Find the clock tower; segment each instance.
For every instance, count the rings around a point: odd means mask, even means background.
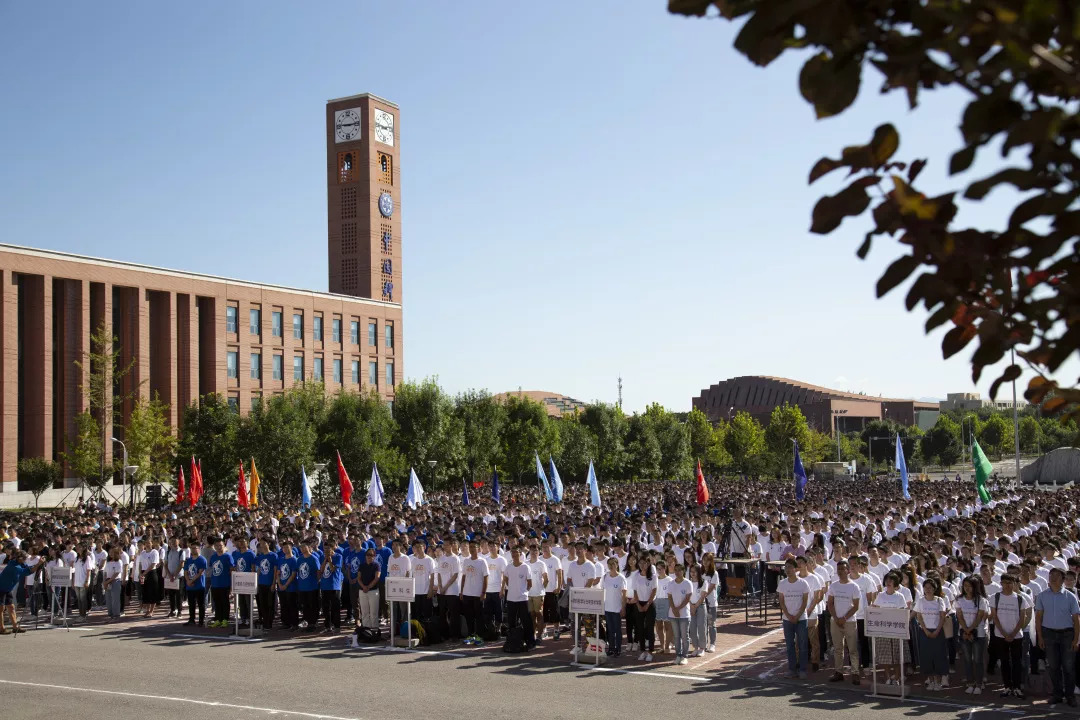
[[[398,106],[386,100],[367,93],[328,101],[326,106],[329,292],[392,302],[401,304],[401,249],[399,139],[400,118]]]

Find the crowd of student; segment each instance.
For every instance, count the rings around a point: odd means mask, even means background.
[[[790,674],[800,678],[832,661],[834,682],[843,680],[845,666],[857,685],[871,663],[865,620],[867,607],[908,608],[912,619],[909,641],[878,640],[875,659],[886,682],[897,682],[901,665],[921,673],[928,690],[946,688],[957,659],[967,693],[983,693],[987,676],[1001,666],[1002,696],[1023,696],[1025,680],[1045,670],[1052,680],[1051,701],[1075,704],[1075,656],[1080,627],[1076,590],[1080,551],[1080,494],[1072,490],[1047,493],[1001,488],[992,503],[980,504],[968,484],[938,481],[912,486],[912,501],[900,499],[895,482],[812,481],[803,502],[795,502],[787,484],[724,478],[713,482],[713,501],[698,506],[692,487],[654,483],[607,487],[600,509],[572,490],[563,504],[550,504],[534,490],[504,488],[502,506],[438,495],[413,510],[396,498],[382,507],[310,510],[267,505],[249,510],[226,506],[171,507],[157,511],[92,504],[72,509],[0,515],[0,634],[20,631],[15,604],[31,614],[52,611],[65,595],[48,586],[50,567],[70,568],[73,580],[69,601],[80,616],[100,610],[116,620],[134,597],[143,617],[181,618],[186,607],[186,625],[228,626],[231,610],[242,627],[333,633],[354,625],[376,630],[386,623],[385,577],[413,577],[417,596],[410,613],[439,636],[476,643],[517,635],[524,651],[569,631],[567,588],[604,588],[603,628],[585,621],[572,652],[590,637],[603,639],[608,655],[633,654],[643,662],[665,653],[677,664],[715,651],[719,601],[736,591],[760,592],[763,577],[741,565],[725,566],[725,558],[759,558],[767,567],[764,590],[779,593]],[[230,596],[232,572],[255,572],[258,583],[254,609],[247,596]]]

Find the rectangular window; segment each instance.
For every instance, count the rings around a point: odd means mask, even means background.
[[[387,361],[385,365],[386,383],[385,388],[389,390],[394,388],[394,367],[393,362]]]
[[[238,352],[234,351],[227,351],[227,376],[231,379],[238,378]]]
[[[351,360],[351,381],[353,385],[359,385],[360,380],[359,375],[360,370],[359,369],[360,364],[358,360]]]
[[[388,324],[384,326],[385,346],[386,348],[391,349],[394,347],[394,329],[392,324]]]
[[[350,343],[353,345],[359,345],[359,322],[354,320],[350,322]]]
[[[251,401],[251,411],[254,412],[260,408],[262,402],[262,398],[261,394],[252,394]]]
[[[303,355],[295,355],[293,362],[293,381],[303,381],[304,374],[303,361]]]
[[[238,311],[237,307],[231,305],[227,305],[226,310],[226,331],[229,333],[237,333],[237,315]]]
[[[281,311],[272,311],[272,333],[273,337],[282,337],[283,329],[283,319]]]
[[[342,360],[336,357],[333,361],[333,379],[334,383],[341,385],[343,381],[343,373]]]
[[[303,340],[303,315],[295,312],[293,315],[293,338],[299,340]]]
[[[313,321],[313,338],[315,342],[321,342],[323,339],[323,318],[320,316],[314,316]]]
[[[341,318],[332,318],[332,342],[338,345],[341,341]]]
[[[373,322],[369,322],[368,327],[368,342],[369,346],[377,346],[377,323]]]
[[[273,375],[273,380],[280,381],[283,379],[283,355],[272,355]]]
[[[369,361],[369,386],[373,388],[378,388],[378,368],[377,361]]]
[[[250,358],[251,363],[250,374],[251,379],[261,380],[262,376],[261,365],[261,353],[251,353]]]
[[[250,334],[257,336],[261,336],[261,310],[253,308],[249,312],[249,316]]]
[[[227,399],[228,406],[230,410],[234,413],[239,414],[239,397],[235,395],[230,395]]]
[[[313,362],[313,375],[312,377],[314,381],[318,382],[323,380],[323,358],[316,357]]]

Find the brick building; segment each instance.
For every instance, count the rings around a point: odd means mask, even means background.
[[[102,326],[114,336],[122,364],[134,363],[122,390],[166,401],[171,425],[181,431],[182,408],[211,393],[221,393],[239,413],[247,414],[254,403],[306,380],[324,381],[328,392],[376,389],[389,403],[403,372],[400,205],[399,110],[391,102],[366,94],[328,101],[326,108],[329,292],[304,290],[10,245],[0,245],[0,494],[17,493],[17,460],[30,457],[59,458],[75,429],[75,416],[88,409],[86,372],[75,365],[89,353],[91,333]],[[123,424],[131,410],[130,402],[104,436],[123,439]],[[16,504],[10,495],[0,498],[0,506]]]
[[[727,420],[736,412],[747,412],[765,425],[768,421],[773,409],[786,404],[798,406],[806,417],[810,427],[826,433],[833,432],[835,423],[840,432],[860,431],[870,420],[888,419],[904,425],[934,425],[938,411],[938,403],[877,397],[834,390],[784,378],[761,376],[743,376],[720,382],[702,390],[700,395],[692,399],[692,407],[703,411],[712,422]]]

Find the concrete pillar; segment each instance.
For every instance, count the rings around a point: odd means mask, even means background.
[[[137,361],[134,369],[135,375],[135,390],[137,399],[150,400],[152,381],[150,371],[150,352],[151,348],[150,335],[150,314],[149,291],[144,288],[140,287],[132,291],[134,305],[132,318],[136,325],[134,335],[136,345],[135,350]]]
[[[111,352],[115,347],[113,340],[116,334],[113,324],[113,285],[106,283],[91,283],[90,302],[90,335],[96,334],[100,331],[108,341],[108,347],[103,350]],[[110,439],[113,434],[113,424],[106,418],[103,429],[105,465],[111,465],[113,456],[113,444]],[[88,347],[95,352],[100,352],[104,349],[94,346],[88,337]],[[109,388],[107,404],[111,404],[112,400],[111,388]],[[99,425],[102,424],[102,419],[98,417]]]
[[[14,492],[17,488],[18,432],[18,387],[17,383],[18,361],[18,290],[15,273],[8,270],[0,270],[0,492]]]
[[[176,333],[177,403],[176,414],[179,428],[183,417],[183,410],[199,398],[199,348],[198,311],[195,297],[189,294],[175,294],[174,300],[176,323]]]
[[[177,419],[176,397],[177,379],[176,309],[174,293],[163,291],[150,291],[148,300],[150,325],[149,344],[150,376],[150,398],[156,397],[162,402],[168,404],[167,417],[170,427],[175,428]]]
[[[22,457],[44,457],[51,460],[53,453],[53,368],[52,345],[53,322],[52,303],[52,278],[39,275],[22,275],[19,280],[22,287],[22,305],[20,309],[20,326],[23,346],[22,359],[23,392],[22,415],[25,436],[22,440]]]

